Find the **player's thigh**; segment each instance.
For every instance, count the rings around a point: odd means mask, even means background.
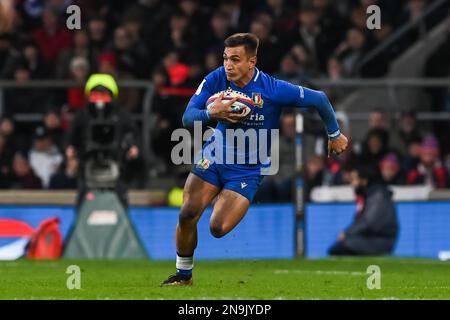
[[[235,191],[227,189],[223,189],[220,193],[214,206],[213,212],[210,221],[210,226],[211,230],[215,236],[221,236],[230,231],[240,222],[245,215],[250,205],[250,200]]]
[[[180,212],[180,219],[199,219],[203,211],[219,192],[220,188],[200,178],[194,174],[190,173],[187,179],[184,187],[183,196],[183,203]]]

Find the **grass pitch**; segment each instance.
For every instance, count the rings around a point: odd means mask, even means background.
[[[0,262],[0,299],[296,299],[450,299],[450,262],[422,259],[375,258],[341,258],[339,259],[313,260],[295,259],[297,260],[197,261],[194,271],[194,285],[190,287],[159,287],[160,283],[170,274],[174,273],[174,261],[90,261],[84,260],[34,261],[22,260],[11,262]],[[81,289],[69,290],[66,285],[69,275],[66,271],[69,265],[78,265],[81,270]],[[378,265],[381,270],[381,289],[368,290],[367,285],[369,276],[366,272],[369,265]]]

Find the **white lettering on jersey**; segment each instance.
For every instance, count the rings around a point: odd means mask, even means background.
[[[205,85],[206,79],[204,79],[201,83],[197,89],[195,93],[195,95],[199,95],[201,93],[204,83]]]
[[[300,98],[303,99],[304,97],[304,90],[302,86],[298,86],[300,90]]]

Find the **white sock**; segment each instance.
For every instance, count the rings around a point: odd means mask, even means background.
[[[193,261],[193,256],[189,257],[180,257],[177,253],[176,262],[176,268],[179,270],[192,270],[194,266]]]

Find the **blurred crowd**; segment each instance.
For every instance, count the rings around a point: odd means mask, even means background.
[[[412,31],[399,42],[368,63],[361,65],[363,57],[392,34],[396,29],[420,16],[430,3],[425,0],[264,0],[225,0],[217,1],[195,0],[128,0],[15,0],[14,28],[9,34],[0,34],[0,80],[13,80],[20,84],[35,79],[74,80],[82,84],[90,74],[97,72],[112,74],[118,80],[136,79],[153,81],[157,89],[153,104],[151,149],[163,162],[163,171],[170,173],[170,133],[181,125],[181,116],[188,100],[204,76],[222,64],[223,39],[236,32],[251,32],[259,36],[258,68],[281,79],[301,82],[313,78],[339,79],[351,77],[380,77],[386,74],[390,61],[416,41],[423,30],[429,30],[440,17],[432,15],[422,23],[421,29]],[[65,160],[66,136],[75,112],[85,106],[84,94],[81,86],[65,89],[34,89],[18,87],[4,90],[4,108],[0,123],[0,188],[65,188],[74,186],[78,163]],[[432,183],[439,187],[448,186],[448,180],[444,162],[440,161],[439,146],[433,137],[425,137],[414,127],[413,133],[399,132],[398,137],[388,137],[384,125],[373,125],[366,138],[342,159],[316,156],[309,160],[307,166],[307,179],[313,184],[341,184],[346,182],[345,169],[347,163],[358,160],[383,164],[385,175],[399,183]],[[120,88],[119,104],[131,112],[138,114],[142,111],[144,91],[136,89]],[[66,8],[73,4],[81,6],[82,30],[68,30],[66,26]],[[366,28],[367,6],[378,4],[382,12],[382,30],[370,30]],[[283,116],[281,125],[286,152],[292,152],[291,142],[294,122],[292,114],[288,113]],[[448,58],[448,46],[441,49],[440,54],[428,68],[430,77],[439,69],[434,65]],[[42,114],[42,122],[20,122],[17,115]],[[279,194],[290,194],[282,190],[291,190],[291,184],[286,180],[268,187],[280,189]],[[404,114],[401,121],[416,123],[413,115]],[[330,96],[334,101],[340,93],[333,92]],[[289,178],[282,171],[277,179]],[[432,150],[426,159],[423,150]],[[436,14],[445,16],[447,12],[440,11]]]
[[[438,188],[450,188],[450,150],[440,147],[439,141],[431,131],[424,130],[419,124],[415,112],[406,111],[401,114],[399,119],[389,119],[389,115],[382,109],[376,107],[370,113],[367,125],[368,131],[362,139],[347,133],[350,131],[349,122],[344,112],[337,112],[338,121],[342,132],[351,138],[348,149],[343,154],[338,156],[332,155],[328,156],[326,148],[326,135],[315,139],[315,152],[308,152],[305,157],[304,180],[306,201],[311,200],[311,191],[314,187],[325,186],[348,185],[351,179],[350,172],[358,167],[365,166],[377,173],[376,181],[383,184],[400,186],[415,185],[429,186],[433,189]],[[295,133],[295,114],[287,113],[282,116],[281,124],[280,157],[280,171],[278,175],[266,178],[256,196],[255,201],[265,202],[280,201],[290,201],[294,198],[293,189],[296,155],[291,151],[294,147]]]

